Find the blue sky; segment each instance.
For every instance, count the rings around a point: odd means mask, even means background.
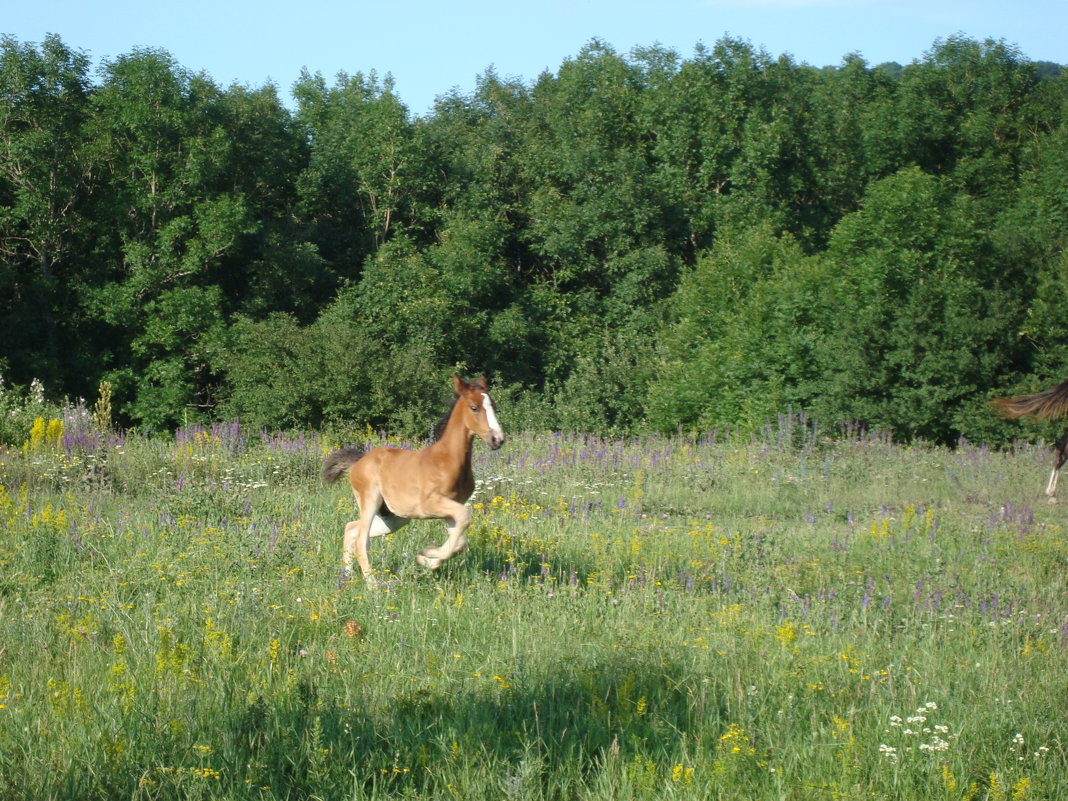
[[[168,4],[137,0],[11,0],[0,16],[0,32],[24,42],[40,42],[48,32],[59,34],[66,44],[90,54],[95,65],[139,47],[164,48],[191,71],[204,71],[222,86],[238,83],[254,87],[273,82],[286,103],[303,67],[332,79],[339,72],[393,74],[398,95],[415,115],[430,112],[435,97],[454,89],[470,93],[478,76],[491,66],[501,76],[532,82],[542,71],[553,71],[595,37],[624,54],[637,47],[659,44],[690,58],[697,43],[711,45],[725,35],[744,39],[774,56],[789,53],[796,61],[817,65],[840,64],[844,55],[855,51],[873,65],[892,60],[905,64],[921,57],[937,39],[961,33],[975,39],[1003,39],[1031,59],[1068,64],[1068,2],[1062,0],[806,0],[546,0],[521,3],[507,0],[392,0],[275,2],[270,0],[188,0]]]

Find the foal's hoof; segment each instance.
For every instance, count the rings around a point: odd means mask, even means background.
[[[430,556],[420,553],[416,558],[417,563],[423,567],[433,571],[438,569],[441,565],[443,560],[439,557]]]
[[[1048,498],[1048,503],[1052,505],[1058,504],[1057,503],[1057,498],[1053,496],[1052,496]]]

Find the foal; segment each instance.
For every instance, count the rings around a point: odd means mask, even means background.
[[[382,446],[365,452],[357,448],[344,448],[325,457],[322,475],[325,482],[332,483],[346,472],[360,513],[359,519],[345,525],[342,559],[345,575],[351,575],[354,555],[366,582],[375,584],[368,556],[369,538],[394,532],[412,519],[443,519],[449,537],[439,546],[428,546],[416,557],[419,564],[433,571],[465,548],[467,543],[465,531],[470,522],[470,510],[464,505],[474,491],[471,451],[474,437],[479,436],[494,451],[505,441],[484,376],[471,383],[454,374],[453,381],[457,398],[441,434],[433,443],[417,451]]]
[[[1068,380],[1049,389],[1033,394],[1011,398],[997,399],[990,402],[998,407],[1003,416],[1013,419],[1026,415],[1032,415],[1041,419],[1048,419],[1068,415]],[[1055,445],[1054,456],[1054,465],[1045,491],[1050,503],[1056,503],[1055,493],[1059,472],[1068,459],[1068,433]]]

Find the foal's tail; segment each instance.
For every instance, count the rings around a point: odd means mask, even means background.
[[[341,448],[325,457],[321,474],[324,483],[331,484],[337,481],[340,477],[348,472],[353,464],[363,455],[362,449],[350,446]]]
[[[1015,419],[1025,415],[1032,415],[1041,419],[1048,419],[1068,415],[1068,380],[1049,389],[1039,392],[1013,398],[993,399],[991,403],[997,407],[1001,415],[1011,419]]]

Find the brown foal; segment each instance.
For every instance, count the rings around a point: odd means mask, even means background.
[[[325,482],[332,483],[346,472],[361,516],[345,526],[342,560],[345,573],[351,576],[353,555],[367,583],[375,583],[368,553],[370,538],[394,532],[412,519],[443,519],[449,536],[441,545],[425,547],[417,557],[418,564],[433,570],[465,548],[467,543],[465,532],[470,522],[470,512],[465,504],[474,491],[471,451],[474,437],[478,436],[494,451],[505,441],[484,376],[471,383],[454,374],[453,380],[457,398],[441,434],[433,443],[417,451],[382,446],[364,452],[357,448],[344,448],[325,457],[322,475]]]

